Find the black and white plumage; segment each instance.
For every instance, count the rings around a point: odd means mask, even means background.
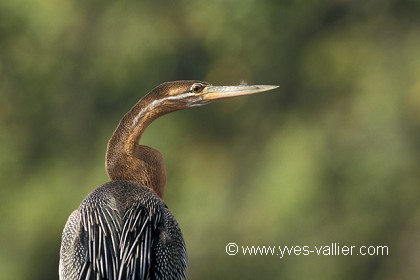
[[[77,210],[72,213],[68,220],[63,233],[60,257],[60,279],[185,279],[187,275],[187,253],[180,229],[175,219],[161,199],[147,188],[128,181],[113,181],[103,185],[88,195]]]
[[[78,209],[71,214],[64,228],[60,253],[59,275],[61,280],[174,280],[187,278],[187,254],[185,244],[177,222],[164,203],[163,198],[166,182],[166,174],[162,155],[155,149],[139,144],[140,137],[151,122],[164,114],[183,109],[206,104],[215,100],[266,91],[278,87],[261,85],[215,86],[199,81],[176,81],[162,84],[138,101],[134,106],[121,120],[109,142],[106,154],[106,169],[111,181],[97,188],[86,197]]]

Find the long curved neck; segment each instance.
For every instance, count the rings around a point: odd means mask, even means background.
[[[162,155],[156,150],[150,147],[138,144],[144,131],[151,122],[163,114],[168,113],[157,107],[158,103],[143,97],[122,119],[114,132],[108,144],[105,163],[107,172],[111,180],[129,180],[145,186],[155,191],[161,197],[163,197],[166,181],[166,173]]]

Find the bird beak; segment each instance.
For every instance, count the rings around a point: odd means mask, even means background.
[[[202,99],[205,101],[213,101],[215,100],[229,98],[237,96],[248,95],[256,93],[263,92],[275,89],[280,86],[268,85],[249,85],[227,86],[215,86],[209,85],[204,88],[202,92]]]

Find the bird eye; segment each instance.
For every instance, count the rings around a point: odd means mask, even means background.
[[[191,87],[191,92],[196,93],[198,93],[202,91],[204,87],[202,84],[196,83],[197,84],[193,84]]]

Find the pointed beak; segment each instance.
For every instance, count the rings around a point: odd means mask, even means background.
[[[202,100],[208,102],[216,100],[251,94],[263,92],[275,89],[280,86],[268,85],[249,85],[227,86],[215,86],[209,85],[203,89],[202,94]]]

